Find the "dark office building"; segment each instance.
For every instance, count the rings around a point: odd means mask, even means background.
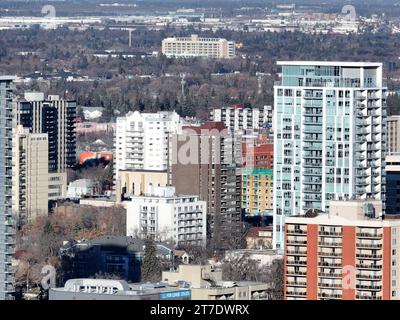
[[[94,276],[99,273],[117,276],[119,278],[131,282],[139,282],[141,279],[141,263],[144,252],[144,241],[123,236],[103,236],[92,240],[68,243],[61,249],[63,268],[66,274],[64,280],[75,278],[89,278]],[[156,243],[157,255],[168,260],[172,259],[173,249],[162,243]]]
[[[385,196],[386,202],[386,214],[389,215],[396,215],[394,214],[400,215],[400,155],[390,155],[386,157],[386,198]]]
[[[49,172],[64,172],[66,168],[71,167],[76,163],[76,133],[75,129],[76,109],[76,101],[73,100],[63,99],[58,96],[50,96],[45,101],[43,93],[25,93],[25,98],[18,102],[17,113],[17,123],[26,128],[30,128],[32,133],[47,133],[49,144]]]

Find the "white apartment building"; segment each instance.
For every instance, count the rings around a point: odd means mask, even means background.
[[[238,106],[239,107],[233,106],[235,107],[224,108],[220,108],[212,110],[210,114],[211,121],[223,122],[228,129],[236,131],[247,130],[258,130],[263,128],[272,130],[273,118],[273,111],[271,106],[265,106],[261,109],[257,108],[246,108]]]
[[[274,248],[282,249],[284,244],[283,226],[285,217],[302,214],[309,209],[317,209],[325,212],[329,211],[329,201],[354,198],[383,200],[385,188],[385,178],[384,161],[386,146],[386,89],[382,82],[382,63],[338,62],[308,62],[294,61],[292,62],[277,62],[282,68],[282,81],[275,85],[274,90],[274,212]]]
[[[191,35],[191,37],[175,37],[167,38],[162,41],[162,53],[168,57],[183,58],[198,57],[202,57],[222,59],[227,59],[235,57],[235,42],[220,38],[201,38],[196,35]]]
[[[159,241],[166,241],[171,240],[176,244],[183,243],[206,246],[206,223],[207,207],[205,201],[200,201],[197,196],[183,196],[175,194],[175,187],[150,187],[146,196],[133,196],[131,200],[126,203],[127,213],[126,226],[127,224],[127,236],[152,236]]]
[[[124,117],[117,118],[115,145],[115,171],[117,178],[119,170],[134,170],[165,171],[168,169],[169,157],[169,140],[171,135],[179,132],[181,125],[180,116],[175,112],[141,113],[137,111],[130,112]]]

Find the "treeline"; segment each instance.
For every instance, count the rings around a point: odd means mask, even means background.
[[[101,30],[72,31],[67,28],[61,28],[54,30],[33,29],[29,30],[0,30],[0,71],[9,74],[29,75],[37,70],[47,74],[63,68],[95,80],[84,82],[68,82],[61,80],[46,82],[31,82],[21,89],[35,89],[62,95],[66,89],[75,97],[80,105],[101,107],[105,108],[103,121],[108,121],[118,114],[123,114],[131,110],[151,111],[164,110],[176,110],[184,116],[196,116],[207,119],[210,109],[240,103],[255,107],[271,104],[273,100],[272,87],[279,69],[275,62],[281,60],[382,61],[385,65],[385,76],[391,79],[389,89],[395,89],[399,87],[400,72],[398,60],[398,47],[400,47],[400,35],[387,33],[354,35],[311,35],[299,33],[259,33],[226,31],[202,32],[202,36],[223,37],[243,44],[242,48],[237,50],[238,57],[231,60],[219,60],[191,59],[181,60],[169,59],[164,56],[127,58],[121,56],[114,58],[100,58],[95,56],[95,52],[108,50],[152,52],[159,51],[162,39],[172,35],[188,35],[197,31],[189,28],[185,30],[168,29],[157,31],[138,29],[132,33],[133,48],[128,48],[128,32],[107,29]],[[185,74],[185,83],[182,89],[181,74]],[[19,51],[34,52],[27,55],[19,55]]]

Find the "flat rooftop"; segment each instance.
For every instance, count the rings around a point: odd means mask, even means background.
[[[0,76],[0,81],[13,81],[17,79],[17,77],[15,76],[7,75],[4,75]]]
[[[382,63],[374,62],[354,62],[332,61],[277,61],[277,65],[281,65],[302,66],[331,66],[352,67],[382,67],[383,65]]]

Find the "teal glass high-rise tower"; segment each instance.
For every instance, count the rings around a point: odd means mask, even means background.
[[[294,62],[277,62],[282,68],[282,80],[274,86],[274,242],[275,249],[283,249],[284,237],[284,217],[303,214],[310,209],[317,209],[325,212],[329,211],[330,200],[361,199],[371,198],[384,201],[385,181],[384,165],[386,133],[386,89],[382,82],[382,63],[336,62]]]

